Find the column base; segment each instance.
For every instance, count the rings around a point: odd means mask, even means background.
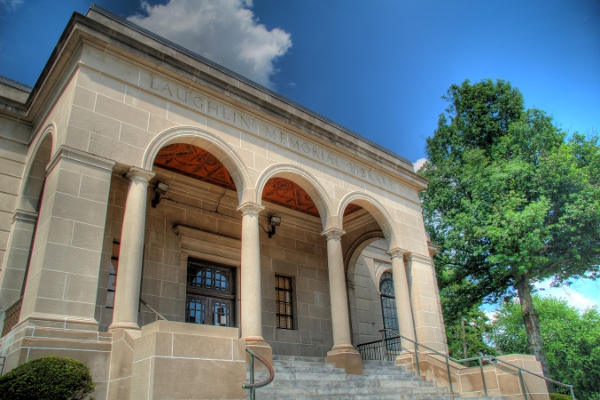
[[[134,330],[141,330],[141,329],[137,324],[133,323],[128,323],[123,322],[119,323],[114,323],[109,326],[108,331],[112,332],[119,329]]]
[[[352,345],[346,346],[335,347],[327,353],[326,362],[334,364],[336,368],[344,368],[346,374],[362,375],[362,359],[360,354]]]
[[[251,337],[242,339],[245,340],[246,346],[252,350],[256,353],[265,358],[269,365],[273,366],[273,354],[272,349],[268,343],[261,337]],[[267,370],[260,361],[255,359],[255,370],[258,371],[267,371]],[[246,352],[246,362],[249,363],[250,361],[250,354]]]

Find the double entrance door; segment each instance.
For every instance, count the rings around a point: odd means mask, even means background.
[[[230,327],[235,325],[235,319],[234,312],[235,304],[234,269],[223,265],[195,259],[188,259],[186,291],[186,322]]]

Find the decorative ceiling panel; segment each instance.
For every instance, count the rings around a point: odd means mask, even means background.
[[[228,189],[235,190],[235,185],[226,167],[215,157],[209,152],[199,147],[190,144],[176,143],[167,146],[161,149],[155,159],[155,165],[179,173]],[[294,182],[284,178],[272,178],[266,183],[263,193],[263,200],[314,216],[319,216],[317,208],[307,192]],[[345,208],[344,217],[362,208],[358,205],[350,204]]]
[[[209,152],[199,147],[193,145],[180,143],[176,143],[164,147],[159,152],[155,160],[155,164],[163,168],[171,170],[216,185],[233,190],[235,190],[235,185],[228,171],[222,163],[214,156]]]
[[[270,202],[312,215],[315,216],[319,216],[318,210],[308,193],[297,184],[285,178],[271,178],[266,182],[263,192],[263,199]]]

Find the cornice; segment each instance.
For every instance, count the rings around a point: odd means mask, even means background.
[[[58,151],[54,155],[46,167],[46,172],[47,174],[51,172],[60,160],[67,159],[75,161],[79,163],[109,171],[111,171],[116,162],[109,159],[102,157],[80,150],[63,145],[62,144]]]

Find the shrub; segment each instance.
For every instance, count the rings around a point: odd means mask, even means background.
[[[571,395],[562,394],[558,393],[549,393],[550,399],[553,400],[572,400],[572,399]]]
[[[52,356],[31,360],[14,369],[0,378],[0,400],[76,400],[83,399],[94,390],[95,386],[92,380],[89,369],[85,364],[73,359]]]

